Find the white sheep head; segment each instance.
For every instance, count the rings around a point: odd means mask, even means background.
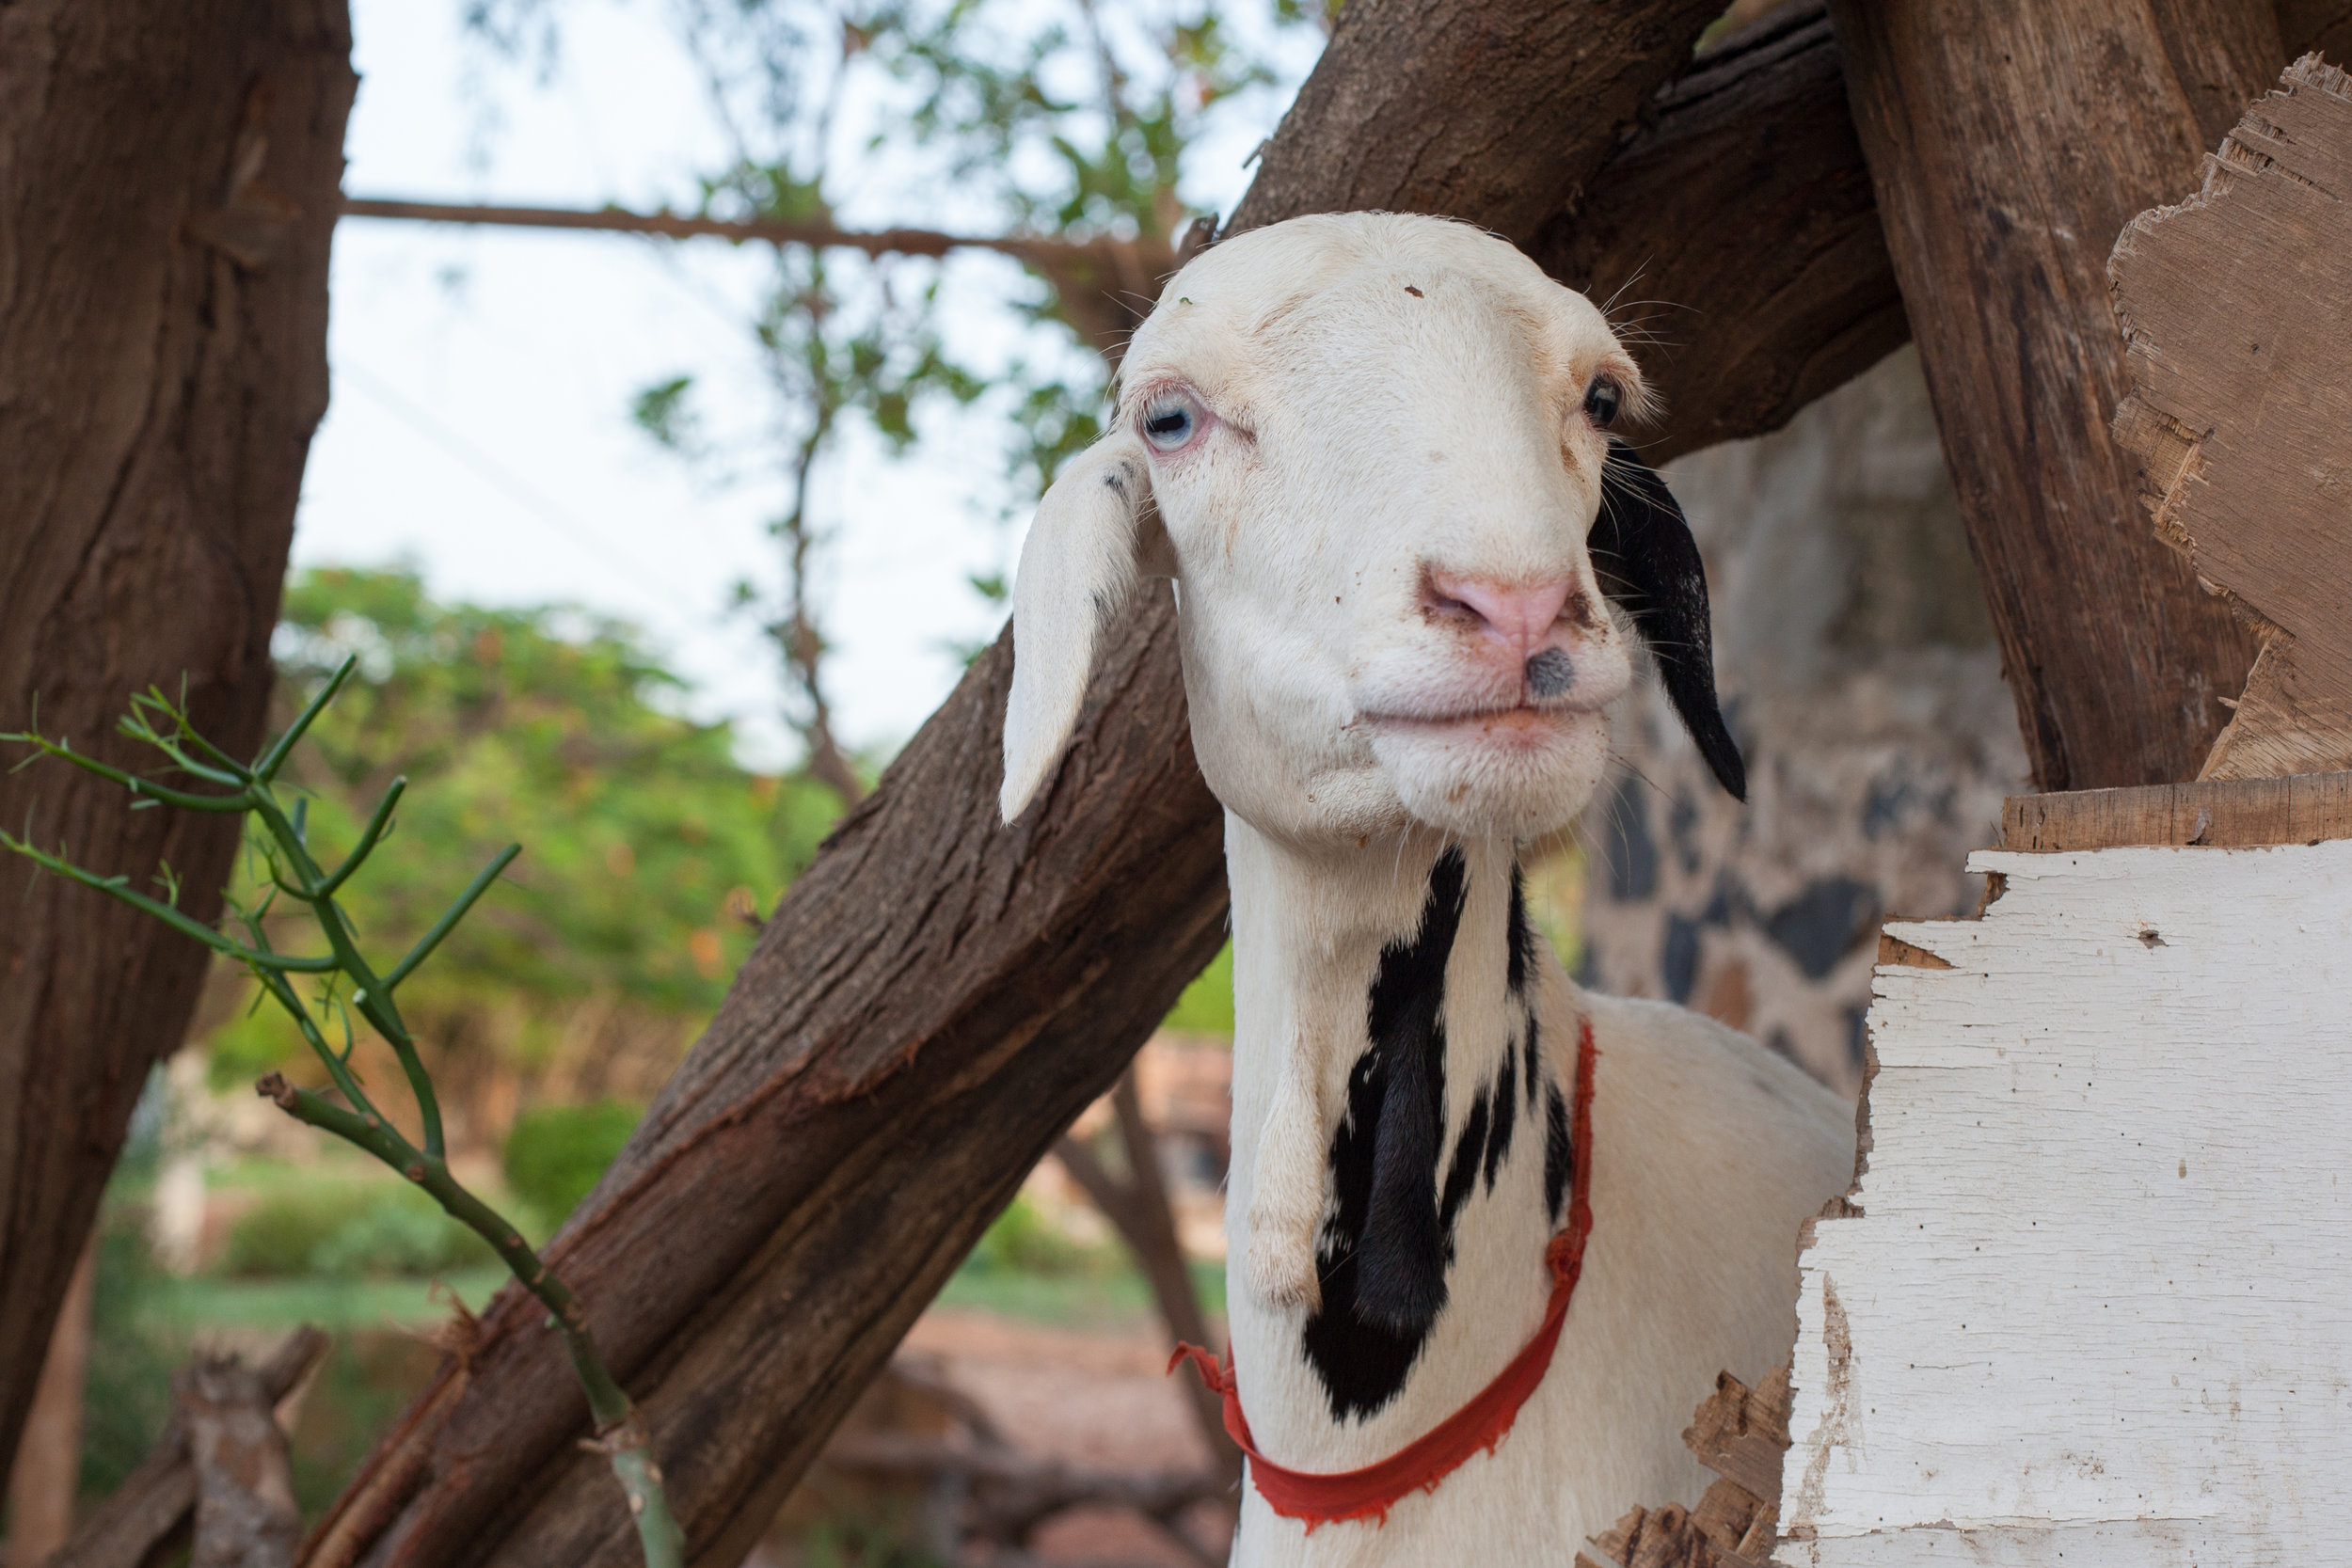
[[[1528,838],[1563,826],[1594,794],[1608,757],[1606,708],[1629,685],[1628,625],[1648,636],[1672,697],[1727,790],[1744,792],[1740,763],[1714,703],[1705,583],[1695,546],[1664,485],[1609,428],[1646,410],[1642,376],[1600,311],[1500,239],[1437,217],[1355,213],[1298,218],[1215,245],[1174,277],[1128,349],[1112,431],[1065,469],[1044,498],[1023,552],[1014,595],[1016,662],[1005,732],[1004,818],[1017,817],[1055,769],[1074,723],[1100,642],[1139,576],[1177,579],[1194,747],[1213,792],[1253,828],[1297,846],[1360,845],[1419,825],[1455,836]]]

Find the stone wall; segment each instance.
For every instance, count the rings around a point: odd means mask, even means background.
[[[2025,754],[1914,351],[1906,347],[1768,437],[1708,449],[1664,470],[1705,552],[1714,602],[1715,664],[1727,720],[1748,762],[1751,799],[1743,808],[1719,791],[1652,680],[1628,699],[1616,722],[1617,774],[1581,828],[1590,876],[1582,932],[1584,977],[1606,990],[1681,1001],[1756,1035],[1844,1092],[1858,1089],[1875,932],[1883,918],[1971,912],[1981,890],[1963,870],[1966,851],[1996,842],[2002,797],[2026,787]]]

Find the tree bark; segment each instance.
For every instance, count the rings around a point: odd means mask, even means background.
[[[307,444],[326,404],[326,281],[353,79],[342,0],[23,0],[0,9],[0,729],[40,728],[130,767],[148,760],[110,733],[131,692],[151,683],[185,692],[197,725],[230,748],[258,744],[271,675],[269,650]],[[203,950],[142,915],[56,879],[29,879],[11,863],[0,891],[0,1471],[8,1466],[56,1314],[150,1066],[178,1044],[206,968]],[[183,876],[191,912],[209,918],[231,864],[236,829],[228,818],[130,810],[117,787],[54,765],[0,776],[0,821],[93,867],[145,881],[166,861]]]
[[[2038,787],[2049,792],[2191,779],[2227,715],[2217,699],[2241,689],[2255,648],[2222,603],[2201,594],[2187,564],[2155,538],[2137,498],[2136,464],[2111,442],[2107,424],[2125,388],[2123,344],[2108,305],[2106,257],[2133,215],[2194,189],[2201,159],[2279,71],[2285,55],[2271,9],[2220,0],[2170,0],[2122,8],[2095,0],[1832,0],[1852,109],[2000,644]]]
[[[1227,228],[1236,232],[1313,212],[1376,209],[1464,217],[1522,245],[1556,213],[1580,210],[1586,188],[1661,84],[1684,72],[1700,32],[1723,12],[1722,0],[1460,0],[1437,6],[1414,0],[1357,0],[1343,10],[1326,53],[1261,156],[1260,170]]]
[[[1644,449],[1653,461],[1784,425],[1797,411],[1900,347],[1910,331],[1886,252],[1867,167],[1847,110],[1836,40],[1821,3],[1792,5],[1701,53],[1689,73],[1656,96],[1640,132],[1605,165],[1581,209],[1559,211],[1538,228],[1527,249],[1549,273],[1598,301],[1616,301],[1611,314],[1633,341],[1646,378],[1663,394],[1669,417],[1661,440]]]

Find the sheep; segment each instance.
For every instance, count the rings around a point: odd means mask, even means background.
[[[1064,468],[1041,501],[1018,568],[1000,810],[1009,824],[1044,790],[1065,749],[1102,640],[1140,578],[1174,579],[1192,735],[1201,771],[1226,811],[1236,1012],[1230,1233],[1228,1425],[1250,1440],[1234,1563],[1557,1565],[1633,1504],[1695,1503],[1707,1479],[1678,1436],[1721,1369],[1753,1382],[1790,1354],[1799,1225],[1849,1184],[1854,1143],[1847,1108],[1786,1060],[1698,1014],[1581,990],[1530,925],[1518,847],[1570,822],[1604,777],[1610,705],[1629,687],[1631,635],[1645,633],[1671,699],[1727,790],[1745,784],[1713,692],[1705,576],[1672,496],[1613,428],[1647,411],[1642,375],[1599,310],[1494,236],[1436,217],[1358,214],[1303,217],[1224,241],[1177,273],[1131,342],[1109,433]]]

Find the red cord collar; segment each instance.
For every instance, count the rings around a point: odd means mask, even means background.
[[[1391,1506],[1417,1489],[1434,1491],[1446,1476],[1479,1451],[1491,1452],[1511,1430],[1518,1411],[1548,1372],[1578,1280],[1592,1225],[1590,1203],[1592,1144],[1590,1123],[1597,1051],[1589,1020],[1581,1022],[1572,1117],[1571,1190],[1566,1224],[1549,1242],[1544,1258],[1553,1282],[1546,1315],[1525,1346],[1495,1378],[1466,1404],[1414,1442],[1381,1461],[1355,1470],[1332,1473],[1303,1472],[1279,1465],[1256,1449],[1240,1401],[1235,1369],[1230,1355],[1222,1365],[1203,1348],[1180,1343],[1168,1365],[1169,1373],[1189,1359],[1209,1387],[1222,1395],[1224,1426],[1248,1460],[1249,1479],[1276,1513],[1306,1521],[1310,1531],[1323,1523],[1370,1517],[1383,1524]]]

